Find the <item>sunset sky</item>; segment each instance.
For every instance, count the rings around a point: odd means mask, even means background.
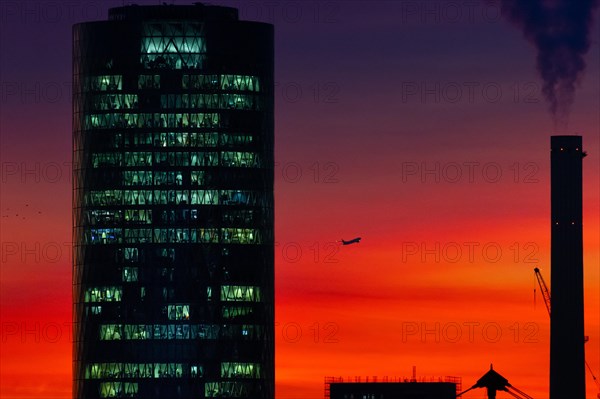
[[[600,377],[600,29],[594,24],[587,68],[578,88],[567,131],[556,132],[541,91],[542,84],[535,67],[536,51],[517,28],[500,15],[498,1],[437,0],[359,1],[214,1],[210,3],[239,7],[241,19],[275,24],[276,258],[276,399],[323,399],[324,377],[409,377],[415,365],[418,377],[459,376],[465,390],[489,369],[490,363],[515,386],[535,398],[548,398],[549,354],[549,319],[538,288],[534,305],[534,267],[538,266],[550,285],[550,222],[549,151],[551,134],[581,134],[588,156],[584,161],[584,239],[586,359],[596,375]],[[121,0],[37,1],[1,0],[0,5],[1,256],[0,283],[1,339],[0,398],[71,398],[71,27],[78,22],[107,19],[107,8],[124,4]],[[587,398],[595,398],[598,388],[587,373]],[[360,244],[341,247],[335,241],[362,236]],[[463,397],[482,398],[485,391],[474,390]],[[136,4],[159,4],[163,2],[138,0]]]

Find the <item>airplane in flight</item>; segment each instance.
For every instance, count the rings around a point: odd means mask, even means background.
[[[361,237],[357,237],[347,241],[343,239],[341,239],[342,246],[343,245],[348,245],[356,243],[359,243],[361,239]]]

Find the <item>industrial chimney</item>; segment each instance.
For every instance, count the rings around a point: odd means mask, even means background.
[[[551,136],[551,286],[552,300],[550,358],[550,399],[585,399],[584,310],[583,279],[582,185],[582,159],[585,155],[582,149],[582,136]]]

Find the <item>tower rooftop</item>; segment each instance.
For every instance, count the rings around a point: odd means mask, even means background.
[[[131,20],[129,21],[158,19],[163,20],[167,19],[184,20],[221,20],[238,21],[238,9],[231,7],[209,5],[197,2],[192,5],[177,5],[169,4],[145,6],[141,6],[134,4],[125,6],[109,8],[109,20]]]

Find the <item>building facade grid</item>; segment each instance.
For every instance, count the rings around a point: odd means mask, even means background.
[[[77,24],[73,30],[73,240],[74,398],[136,397],[141,398],[274,397],[274,336],[273,65],[273,29],[267,24],[239,21],[235,9],[197,4],[193,6],[129,6],[110,9],[108,21]]]

